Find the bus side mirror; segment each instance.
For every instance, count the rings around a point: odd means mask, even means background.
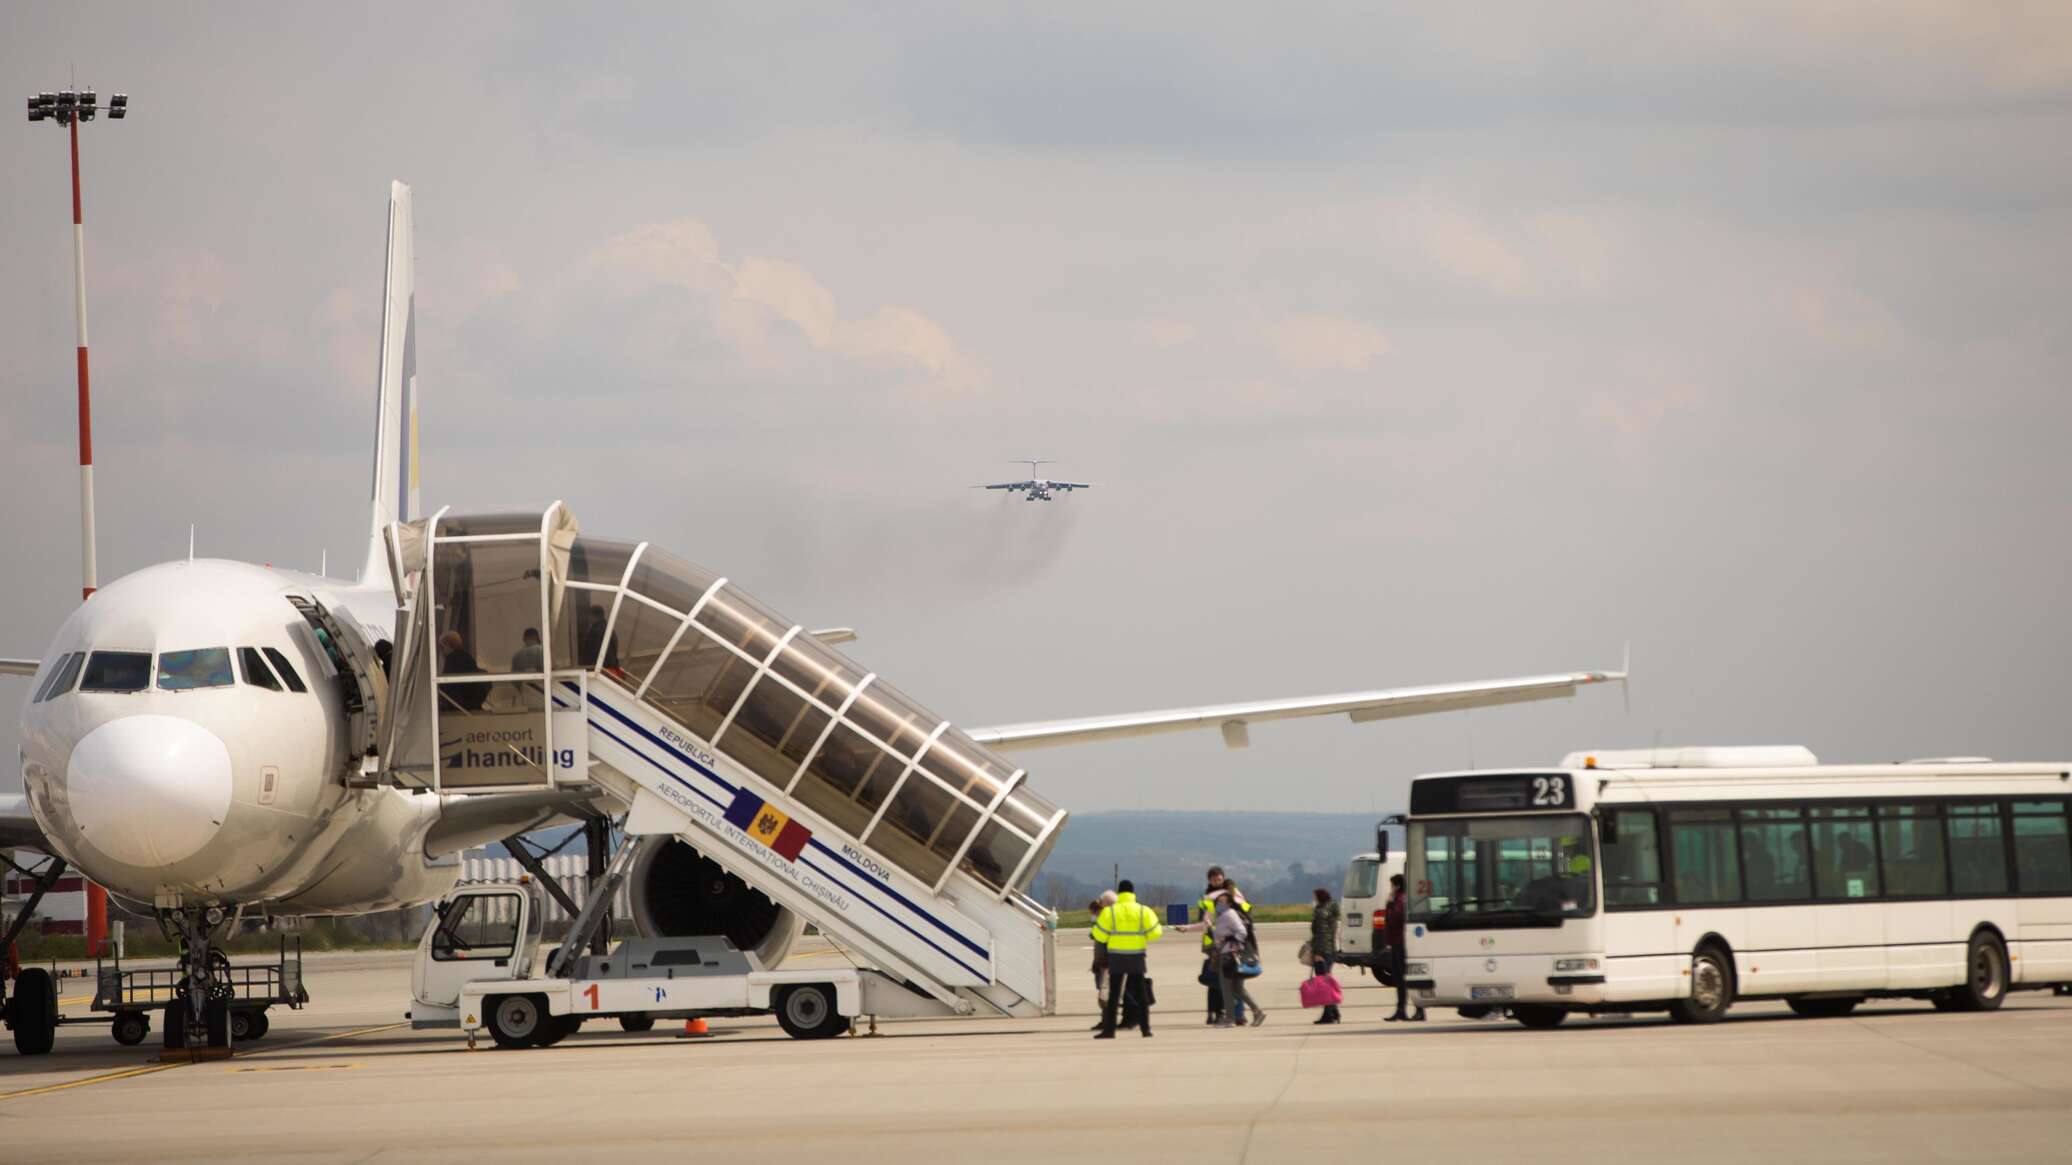
[[[1602,843],[1608,845],[1618,844],[1617,829],[1617,813],[1598,815],[1599,832]]]
[[[1378,862],[1385,865],[1390,854],[1389,834],[1386,829],[1377,828],[1376,835],[1376,849]]]

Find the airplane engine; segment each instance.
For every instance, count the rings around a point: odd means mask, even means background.
[[[634,924],[642,935],[650,937],[722,935],[742,951],[755,953],[764,967],[775,967],[788,952],[803,928],[803,920],[681,840],[647,848],[635,861],[627,879]]]

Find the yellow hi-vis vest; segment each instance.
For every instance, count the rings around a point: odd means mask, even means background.
[[[1160,938],[1162,931],[1155,909],[1138,904],[1134,893],[1121,893],[1115,903],[1103,908],[1093,925],[1091,933],[1094,942],[1106,945],[1110,955],[1144,953],[1149,942]]]

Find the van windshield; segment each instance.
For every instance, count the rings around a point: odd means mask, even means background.
[[[1380,865],[1378,859],[1367,857],[1355,857],[1348,867],[1341,895],[1343,900],[1373,898],[1377,894]]]

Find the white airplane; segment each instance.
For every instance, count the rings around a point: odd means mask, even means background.
[[[20,847],[56,856],[179,935],[189,988],[189,1039],[197,1034],[206,998],[228,972],[215,946],[241,908],[308,914],[355,914],[432,902],[456,886],[461,850],[540,828],[625,812],[592,787],[458,795],[410,791],[382,781],[375,753],[400,600],[389,567],[389,537],[420,513],[410,189],[398,182],[391,191],[368,554],[357,579],[334,579],[233,560],[181,560],[140,569],[92,595],[64,621],[41,658],[0,660],[0,673],[33,677],[21,715],[24,797],[0,796],[0,853]],[[1572,695],[1579,686],[1624,680],[1624,673],[1577,672],[1484,683],[1443,685],[1179,709],[975,730],[970,737],[1001,750],[1210,727],[1241,748],[1250,722],[1343,713],[1355,722]],[[690,934],[666,903],[706,891],[660,884],[698,868],[698,855],[679,839],[630,874],[637,926],[650,935]],[[21,1051],[48,1051],[51,1031],[32,1014],[51,986],[44,971],[19,976],[9,1019]],[[794,922],[768,899],[752,891],[708,908],[752,912],[765,930]],[[824,644],[854,639],[853,631],[808,632]]]
[[[1036,467],[1042,464],[1053,464],[1054,461],[1023,459],[1015,463],[1029,465],[1031,472],[1029,479],[1015,482],[987,484],[971,487],[992,490],[1002,490],[1012,492],[1025,492],[1024,501],[1050,501],[1055,493],[1068,493],[1074,490],[1093,488],[1090,484],[1059,481],[1038,477]]]

